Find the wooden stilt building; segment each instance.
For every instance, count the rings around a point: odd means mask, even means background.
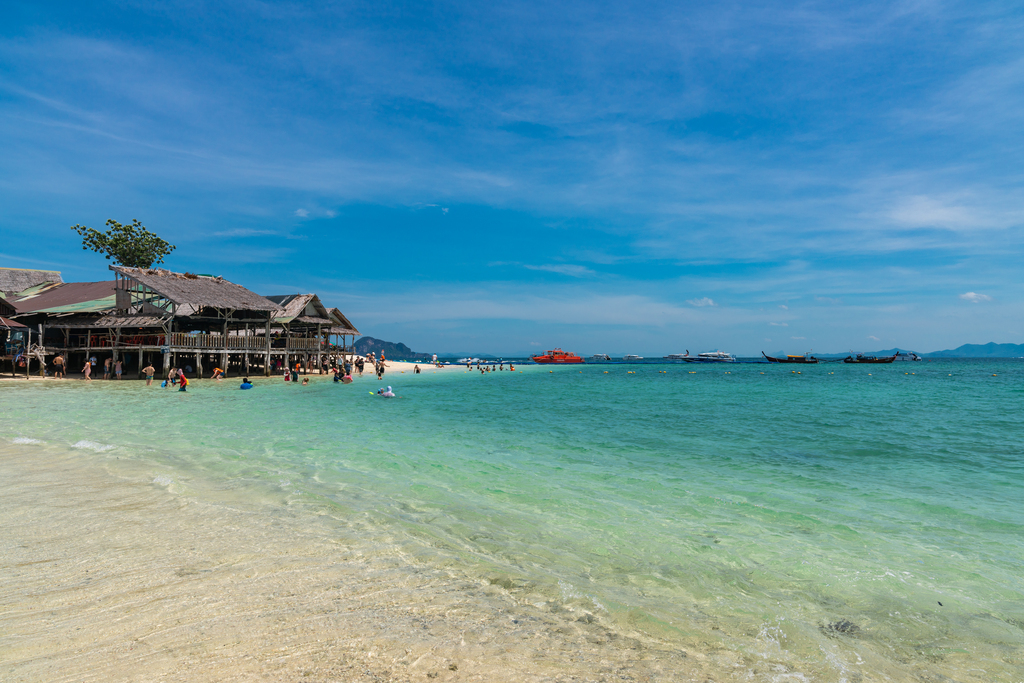
[[[264,297],[223,278],[157,269],[142,269],[110,265],[115,280],[98,283],[61,283],[14,300],[16,324],[25,324],[44,345],[46,357],[64,354],[69,370],[77,371],[94,358],[94,377],[101,376],[104,360],[121,361],[123,376],[140,375],[148,364],[165,376],[171,367],[189,370],[189,377],[210,377],[215,367],[234,375],[263,373],[268,376],[279,363],[292,366],[299,360],[304,368],[324,369],[351,350],[345,343],[346,335],[358,334],[340,311],[327,309],[315,294]],[[341,335],[341,345],[331,344],[331,336]]]

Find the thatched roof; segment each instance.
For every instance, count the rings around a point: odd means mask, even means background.
[[[274,318],[277,324],[298,323],[305,325],[318,325],[328,326],[332,324],[327,310],[315,294],[291,294],[289,295],[277,295],[265,297],[283,308],[283,312]]]
[[[347,318],[341,312],[338,308],[331,308],[328,312],[334,324],[331,330],[331,334],[338,335],[353,335],[358,336],[361,334]]]
[[[206,307],[247,311],[259,311],[277,312],[281,309],[277,304],[241,286],[228,281],[222,278],[174,272],[162,269],[144,269],[110,265],[110,269],[156,292],[179,306]]]
[[[11,268],[0,268],[0,294],[8,294],[19,293],[31,287],[48,282],[63,282],[60,271],[35,270]]]

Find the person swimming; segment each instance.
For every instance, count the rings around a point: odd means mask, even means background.
[[[240,385],[240,390],[247,390],[253,388],[253,385],[248,378],[244,378],[242,383]]]

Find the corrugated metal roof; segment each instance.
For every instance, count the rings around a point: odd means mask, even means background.
[[[0,315],[9,316],[16,314],[16,308],[0,296]]]
[[[25,328],[26,326],[18,322],[2,316],[0,316],[0,322],[4,327],[11,328]]]
[[[20,297],[12,302],[19,314],[38,313],[106,312],[115,308],[114,281],[87,283],[67,283],[44,289],[40,293]]]
[[[162,327],[166,319],[154,316],[138,315],[103,315],[99,316],[77,315],[73,315],[64,317],[52,318],[45,323],[47,328],[70,329],[104,328],[123,327]]]

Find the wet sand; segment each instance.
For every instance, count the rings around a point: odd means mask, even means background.
[[[455,567],[420,564],[382,537],[371,543],[346,534],[346,521],[302,511],[205,502],[177,495],[141,471],[119,470],[117,475],[75,453],[48,450],[45,458],[20,454],[16,446],[0,452],[0,679],[7,681],[569,681],[705,681],[710,671],[748,671],[735,654],[722,651],[720,659],[665,647],[604,626],[601,617],[550,601],[542,602],[509,577],[471,578]]]

